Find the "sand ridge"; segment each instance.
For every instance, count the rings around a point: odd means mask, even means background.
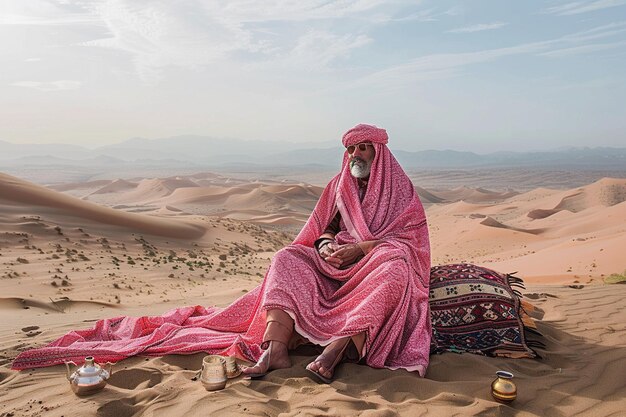
[[[219,214],[220,216],[257,223],[301,227],[316,203],[323,187],[297,182],[258,180],[247,181],[208,173],[203,173],[187,177],[179,177],[125,180],[120,179],[97,183],[98,188],[93,181],[90,188],[80,184],[72,184],[72,187],[59,185],[52,187],[73,196],[102,205],[134,212],[165,214],[172,212],[190,214]]]
[[[115,210],[71,197],[25,181],[0,173],[0,195],[6,204],[18,203],[30,206],[40,206],[60,210],[66,215],[72,215],[101,223],[131,228],[151,234],[163,236],[197,238],[203,235],[206,231],[202,226],[180,222],[172,222],[166,219],[160,219],[156,221],[152,218]]]
[[[526,279],[534,282],[535,277],[542,277],[535,282],[544,282],[546,275],[567,276],[576,281],[591,282],[610,274],[623,272],[626,265],[620,249],[626,242],[626,180],[609,178],[572,190],[536,190],[516,195],[488,204],[475,204],[463,201],[430,206],[427,212],[431,233],[434,263],[443,263],[467,260],[505,271],[519,271]],[[550,215],[536,215],[548,211]]]

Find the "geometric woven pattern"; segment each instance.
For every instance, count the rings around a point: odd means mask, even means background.
[[[522,319],[521,294],[511,286],[523,287],[520,279],[507,274],[502,274],[484,267],[464,263],[431,267],[429,305],[430,303],[432,331],[431,353],[441,353],[445,351],[477,353],[492,356],[523,357],[532,358],[537,357],[536,352],[529,347],[525,337],[525,329]]]

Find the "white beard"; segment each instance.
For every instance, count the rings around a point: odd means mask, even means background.
[[[356,160],[350,164],[350,171],[352,176],[356,178],[362,179],[368,177],[370,174],[371,166],[371,162],[367,162],[360,160]]]

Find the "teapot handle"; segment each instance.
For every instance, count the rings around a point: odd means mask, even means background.
[[[67,379],[70,380],[72,373],[72,368],[69,366],[74,366],[74,368],[75,368],[79,367],[72,361],[67,361],[66,363],[65,361],[66,369],[67,369],[66,376]]]

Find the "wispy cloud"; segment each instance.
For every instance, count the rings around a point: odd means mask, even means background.
[[[190,68],[206,67],[237,52],[254,53],[258,63],[290,57],[294,60],[288,65],[293,67],[301,62],[307,70],[321,69],[350,50],[370,43],[370,38],[361,33],[351,33],[337,25],[337,33],[311,27],[305,32],[298,30],[289,37],[274,36],[263,27],[280,21],[285,22],[315,21],[326,19],[336,20],[349,17],[360,18],[365,14],[380,16],[377,10],[389,0],[351,0],[339,2],[329,2],[325,0],[254,2],[246,0],[234,0],[224,3],[197,1],[178,3],[162,0],[140,5],[133,0],[102,0],[88,5],[91,12],[99,16],[109,30],[110,36],[81,44],[85,46],[111,48],[129,53],[138,75],[144,82],[151,83],[159,81],[163,68],[170,66]],[[292,41],[295,35],[295,47]]]
[[[46,82],[34,81],[21,81],[8,84],[12,86],[29,88],[47,92],[51,91],[74,90],[80,88],[82,84],[80,81],[72,80],[59,80],[55,81]]]
[[[0,25],[32,25],[65,26],[78,24],[104,27],[109,33],[102,38],[79,42],[80,46],[114,49],[127,54],[139,78],[148,84],[160,81],[164,68],[175,67],[193,69],[206,68],[215,63],[228,60],[236,53],[252,53],[256,63],[290,56],[294,58],[293,66],[300,62],[309,70],[330,65],[334,59],[340,59],[348,51],[369,43],[371,39],[358,27],[366,27],[368,23],[386,23],[398,9],[417,3],[406,0],[347,0],[339,2],[330,2],[326,0],[277,0],[267,1],[231,0],[224,2],[193,0],[174,2],[167,0],[154,0],[147,2],[131,0],[34,0],[27,2],[17,0],[8,2],[0,14]],[[354,23],[352,30],[344,24],[333,26],[340,19]],[[276,22],[282,22],[282,30],[277,28]],[[312,23],[298,27],[302,21]],[[331,25],[317,23],[329,20]],[[271,31],[279,31],[275,36]]]
[[[585,54],[618,48],[626,45],[626,41],[621,41],[623,42],[619,42],[596,44],[592,44],[575,47],[559,49],[538,54],[541,56],[554,57],[561,57]]]
[[[626,32],[626,22],[622,21],[623,22],[616,22],[604,25],[594,28],[563,36],[561,40],[569,42],[584,42],[609,37]]]
[[[462,74],[465,67],[488,62],[492,62],[505,57],[517,55],[542,55],[556,57],[576,53],[590,52],[594,50],[614,48],[624,46],[625,42],[617,42],[609,44],[592,44],[580,45],[590,40],[613,36],[626,30],[626,22],[620,22],[570,34],[558,38],[542,41],[522,44],[509,47],[459,53],[433,54],[416,58],[406,63],[375,72],[354,81],[350,86],[355,87],[366,85],[374,85],[385,88],[400,85],[408,85],[414,82],[449,78]],[[572,44],[580,44],[576,47],[567,46]]]
[[[29,0],[28,2],[22,1],[5,1],[0,8],[0,25],[54,26],[85,25],[101,24],[99,17],[88,10],[77,4],[46,0]]]
[[[302,68],[321,69],[328,67],[334,61],[349,56],[350,51],[368,44],[373,40],[365,35],[337,35],[330,32],[315,30],[311,30],[299,38],[295,46],[289,53],[284,61],[285,65],[295,65]]]
[[[464,53],[434,54],[425,56],[414,59],[404,64],[388,68],[369,75],[355,81],[352,86],[372,85],[387,86],[402,84],[406,85],[412,82],[448,78],[458,75],[465,66],[493,61],[506,56],[539,52],[548,48],[550,42],[536,42],[510,47]]]
[[[572,2],[548,8],[543,10],[543,13],[559,15],[572,15],[596,11],[608,8],[617,7],[626,4],[626,0],[596,0],[594,1],[582,1]]]
[[[454,16],[462,15],[465,11],[465,8],[461,5],[456,5],[448,9],[444,12],[445,15]]]
[[[202,3],[203,7],[212,14],[219,16],[219,20],[225,19],[240,22],[297,21],[304,21],[316,19],[337,19],[350,17],[394,3],[394,1],[384,0],[352,0],[338,1],[316,0],[278,0],[267,2],[243,0],[231,0],[224,4],[209,2]],[[395,3],[404,3],[400,1]]]
[[[447,31],[449,33],[470,33],[482,31],[491,30],[497,29],[508,25],[508,23],[502,22],[493,22],[495,23],[482,24],[478,24],[470,26],[454,29]]]
[[[441,13],[437,12],[434,8],[425,9],[421,10],[399,17],[390,20],[398,22],[409,21],[424,22],[437,21]]]
[[[30,16],[11,14],[7,14],[5,15],[0,15],[0,25],[17,25],[40,26],[62,26],[78,24],[86,25],[87,24],[91,25],[100,23],[100,19],[94,16],[88,15],[87,14],[70,16],[65,17],[51,18],[43,16]]]
[[[464,11],[463,7],[459,6],[455,6],[444,11],[434,8],[430,8],[418,10],[414,11],[402,16],[396,17],[389,19],[389,21],[398,22],[410,21],[421,22],[432,22],[441,20],[448,16],[456,16],[462,14]]]

